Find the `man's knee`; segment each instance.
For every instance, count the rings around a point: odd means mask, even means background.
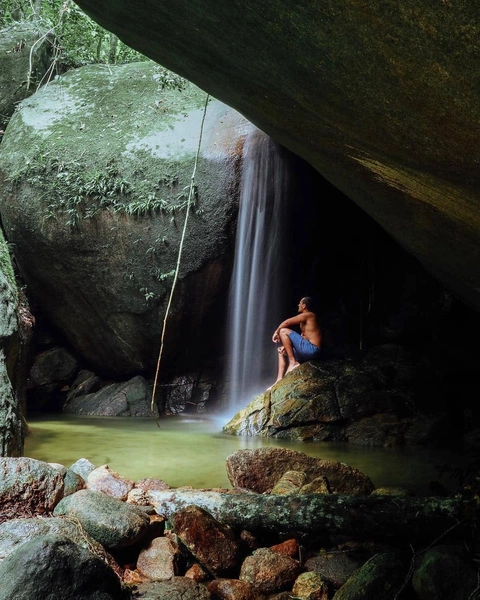
[[[279,332],[280,337],[285,336],[289,336],[292,331],[293,330],[291,330],[287,328],[281,328]]]

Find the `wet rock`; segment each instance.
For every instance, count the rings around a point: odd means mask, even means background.
[[[143,490],[134,488],[128,492],[127,500],[126,498],[127,503],[139,506],[148,506],[150,503],[149,498]]]
[[[0,130],[3,130],[9,118],[13,113],[19,101],[34,93],[44,77],[50,65],[51,60],[52,40],[38,23],[16,23],[0,31]],[[27,85],[27,76],[30,72],[31,79],[30,85]]]
[[[142,600],[210,600],[211,596],[206,587],[202,584],[198,583],[187,577],[174,577],[168,581],[138,584],[138,593]]]
[[[102,465],[94,470],[88,475],[87,484],[88,489],[108,495],[119,500],[126,500],[129,492],[133,489],[133,482],[125,478],[108,467],[108,465]]]
[[[281,543],[270,547],[271,550],[278,553],[286,556],[290,556],[292,558],[297,558],[299,553],[299,542],[295,539],[288,539]]]
[[[22,109],[12,117],[1,144],[2,220],[25,282],[43,310],[89,365],[118,379],[155,368],[163,318],[166,309],[182,233],[179,224],[186,212],[188,190],[195,161],[206,93],[188,82],[183,87],[161,86],[162,69],[149,61],[104,67],[98,64],[72,69],[22,103]],[[176,293],[176,309],[170,313],[163,361],[173,375],[185,372],[191,365],[210,358],[210,351],[199,357],[197,347],[219,343],[211,334],[218,315],[219,297],[227,292],[233,250],[232,235],[238,203],[238,176],[245,133],[254,128],[238,113],[212,98],[208,106],[208,118],[202,139],[200,163],[196,176],[195,216],[190,220],[182,261],[182,273]],[[49,153],[44,162],[32,148],[49,133]],[[15,176],[15,191],[4,196],[3,175]],[[80,408],[76,397],[68,401],[71,408]],[[57,177],[59,163],[69,166]],[[99,92],[105,85],[109,91],[107,95]],[[78,293],[78,281],[85,283]],[[44,223],[41,234],[37,223]]]
[[[380,487],[382,488],[377,488],[370,494],[373,496],[401,496],[406,497],[416,495],[410,490],[405,488],[399,487]]]
[[[267,548],[260,548],[245,559],[241,567],[239,579],[254,585],[260,593],[269,594],[281,591],[291,587],[301,571],[301,567],[299,562],[287,556],[274,552]]]
[[[382,600],[393,600],[397,595],[405,579],[406,571],[402,562],[393,554],[387,553],[375,555],[370,559],[357,571],[356,571],[334,595],[334,600],[358,600],[361,598],[382,598]]]
[[[205,581],[211,577],[206,570],[198,563],[194,563],[185,573],[185,577],[189,578],[197,582]]]
[[[208,591],[212,594],[215,599],[222,600],[261,600],[261,596],[259,596],[257,588],[248,582],[235,579],[215,579],[208,584]]]
[[[329,582],[333,589],[338,589],[352,576],[354,572],[360,568],[365,561],[356,560],[351,558],[344,552],[337,551],[332,553],[324,552],[307,560],[304,566],[306,570],[317,573],[323,581]]]
[[[182,542],[199,562],[204,565],[215,577],[233,575],[237,569],[242,556],[240,543],[228,526],[224,525],[215,519],[206,511],[196,506],[190,506],[174,514],[173,521],[173,527]]]
[[[71,465],[70,470],[77,474],[83,478],[85,482],[88,480],[88,476],[93,470],[97,468],[96,466],[92,464],[89,460],[84,458],[79,458],[75,463]]]
[[[367,446],[374,446],[391,447],[403,445],[403,432],[407,425],[395,415],[391,414],[378,414],[373,416],[364,418],[352,424],[345,429],[345,435],[349,442],[356,443]]]
[[[95,539],[106,548],[110,550],[119,550],[134,544],[141,539],[148,529],[149,523],[148,515],[138,508],[98,492],[90,490],[82,490],[63,499],[56,507],[54,512],[55,516],[67,516],[77,518],[84,529]]]
[[[155,478],[144,478],[135,482],[135,487],[145,492],[152,490],[156,490],[160,491],[165,490],[170,488],[163,480]]]
[[[137,376],[126,382],[111,384],[92,394],[87,394],[75,397],[66,402],[63,408],[64,412],[71,414],[109,416],[136,416],[140,417],[151,416],[150,403],[150,389],[146,380],[142,376]]]
[[[32,598],[50,598],[54,589],[54,596],[66,600],[91,600],[96,597],[105,600],[121,600],[123,596],[119,580],[113,570],[100,559],[64,536],[48,535],[37,537],[24,543],[8,556],[0,565],[0,579],[2,583],[0,591],[0,600],[32,600]]]
[[[86,483],[84,479],[78,474],[71,469],[68,469],[64,477],[64,497],[68,496],[82,489],[86,489]]]
[[[55,468],[44,462],[28,458],[0,458],[0,522],[6,519],[22,516],[38,515],[51,512],[63,496],[64,483],[62,475]]]
[[[89,536],[78,521],[61,517],[51,517],[49,518],[39,517],[24,519],[13,519],[0,524],[0,560],[2,560],[24,543],[37,537],[49,535],[59,535],[67,538],[81,547],[86,549],[98,556],[112,567],[117,574],[121,574],[121,569],[116,563],[112,556],[107,553],[101,544]]]
[[[140,552],[137,563],[137,569],[141,574],[154,581],[165,581],[170,579],[176,575],[180,575],[178,567],[181,557],[181,553],[179,548],[172,539],[165,537],[159,537],[152,540],[148,546]]]
[[[28,386],[31,388],[39,387],[54,383],[69,383],[72,379],[78,369],[78,363],[74,356],[64,348],[60,347],[56,347],[42,352],[35,357],[34,363],[30,371]]]
[[[260,493],[270,492],[286,471],[301,471],[306,473],[310,480],[320,477],[326,477],[332,493],[355,494],[370,494],[374,487],[369,478],[358,470],[342,463],[310,457],[300,452],[281,448],[268,447],[252,450],[239,450],[227,457],[226,462],[227,474],[232,486],[251,490]]]
[[[85,370],[81,370],[72,384],[66,398],[67,403],[68,402],[76,397],[96,392],[100,389],[101,379],[91,371]]]
[[[329,592],[327,583],[315,572],[306,572],[300,574],[293,585],[292,592],[293,597],[303,600],[329,600]]]
[[[300,493],[314,493],[327,494],[332,493],[329,484],[328,480],[325,476],[317,477],[310,482],[306,484],[300,489]]]
[[[478,569],[466,555],[463,547],[451,545],[439,545],[428,550],[418,561],[412,579],[412,585],[418,600],[462,600],[473,597],[473,591],[478,587]]]
[[[299,471],[286,471],[281,477],[272,489],[270,493],[273,494],[279,494],[298,493],[300,489],[305,483],[307,479],[307,475],[303,472]]]

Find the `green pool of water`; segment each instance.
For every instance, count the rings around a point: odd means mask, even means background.
[[[222,433],[222,427],[226,420],[185,416],[162,418],[157,426],[156,420],[145,418],[83,417],[67,415],[50,415],[29,419],[30,435],[26,438],[25,456],[49,462],[56,462],[69,466],[80,458],[87,458],[97,466],[108,464],[110,468],[133,481],[146,477],[160,478],[172,487],[189,485],[195,488],[232,487],[226,475],[225,458],[238,449],[250,449],[268,446],[291,448],[316,457],[343,462],[359,469],[370,477],[375,486],[400,486],[409,488],[419,494],[427,494],[429,481],[440,481],[451,488],[456,482],[447,475],[441,475],[441,465],[460,465],[461,457],[450,452],[420,447],[401,449],[370,448],[346,443],[329,443],[291,442],[267,438],[230,436]]]

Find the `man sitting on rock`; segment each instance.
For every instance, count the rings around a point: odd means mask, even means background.
[[[304,362],[320,358],[322,336],[321,329],[316,314],[311,310],[313,303],[312,298],[308,297],[303,297],[298,304],[298,315],[285,320],[281,323],[275,331],[271,339],[275,343],[281,342],[282,345],[278,347],[278,371],[276,383],[282,379],[286,373],[290,372]],[[299,325],[302,334],[299,334],[288,327]]]

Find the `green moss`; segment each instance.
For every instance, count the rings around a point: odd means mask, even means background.
[[[15,295],[17,292],[17,285],[12,264],[8,247],[6,242],[2,231],[0,229],[0,270],[4,275],[14,291]]]

